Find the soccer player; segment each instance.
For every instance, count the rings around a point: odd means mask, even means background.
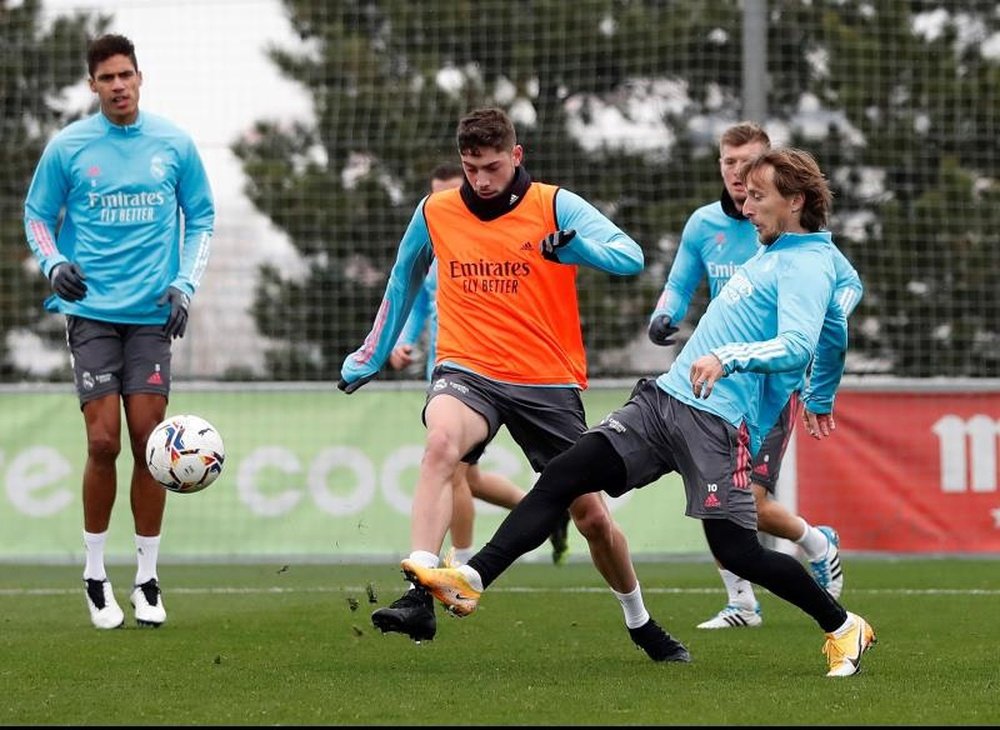
[[[453,508],[449,531],[452,547],[448,560],[454,567],[465,562],[474,552],[473,546],[475,509],[474,498],[511,510],[523,497],[526,492],[501,474],[482,472],[477,464],[460,462],[456,469],[453,484]],[[390,354],[389,363],[397,371],[412,365],[414,348],[426,329],[427,337],[425,360],[428,380],[433,376],[437,331],[437,308],[436,304],[437,266],[432,264],[418,294],[395,347]],[[465,178],[462,166],[457,162],[446,162],[437,166],[431,173],[431,193],[460,187]],[[553,547],[552,558],[554,563],[561,564],[568,550],[568,526],[570,517],[568,512],[550,537]]]
[[[752,122],[742,122],[725,129],[719,141],[720,171],[724,186],[721,199],[697,209],[688,219],[664,289],[650,318],[648,334],[653,343],[663,346],[674,344],[674,336],[702,279],[708,277],[710,298],[716,296],[739,266],[752,257],[759,247],[756,229],[742,211],[746,190],[738,175],[739,167],[770,147],[770,140],[764,129]],[[815,527],[773,499],[782,461],[799,409],[798,398],[793,394],[754,458],[751,487],[757,510],[758,530],[797,543],[805,553],[815,580],[835,598],[840,598],[843,586],[837,531],[827,526]],[[716,615],[698,625],[702,630],[761,626],[762,620],[760,606],[750,582],[719,566],[719,572],[727,592],[728,602]],[[837,277],[835,296],[848,317],[860,299],[863,289],[856,271],[838,249],[833,250]]]
[[[824,228],[832,195],[813,156],[794,148],[765,151],[740,169],[748,194],[742,210],[755,227],[763,247],[735,273],[709,305],[686,346],[666,373],[638,385],[629,401],[583,435],[571,448],[552,460],[528,495],[510,514],[484,548],[458,569],[431,569],[409,558],[401,563],[405,573],[461,616],[473,612],[483,591],[521,555],[539,545],[562,508],[585,493],[602,488],[614,497],[649,484],[673,470],[682,476],[687,498],[686,514],[701,520],[709,548],[721,565],[804,610],[826,633],[827,676],[847,676],[858,672],[863,652],[876,642],[874,631],[862,617],[846,610],[791,556],[762,547],[757,537],[754,499],[750,489],[751,456],[812,364],[809,383],[803,394],[809,434],[819,439],[831,433],[833,395],[840,380],[847,343],[847,320],[834,296],[836,277],[832,238]]]
[[[428,195],[418,206],[403,237],[373,329],[362,346],[344,360],[338,386],[349,394],[376,375],[388,357],[433,257],[438,265],[438,330],[436,364],[423,415],[427,436],[411,513],[411,563],[434,568],[452,513],[451,480],[459,462],[474,463],[504,424],[537,472],[574,443],[587,427],[580,391],[588,384],[575,281],[578,266],[585,265],[616,275],[635,275],[643,268],[640,246],[583,198],[566,189],[534,181],[522,166],[523,151],[509,116],[501,109],[484,107],[459,120],[456,143],[466,178],[461,188]],[[688,661],[688,652],[648,615],[624,536],[600,495],[581,491],[581,499],[563,504],[588,543],[593,561],[621,603],[630,637],[655,661]],[[376,610],[371,619],[379,630],[403,632],[415,640],[434,638],[436,627],[432,595],[415,585],[390,606]],[[551,534],[561,516],[557,514],[545,534]]]
[[[120,451],[123,406],[132,460],[130,500],[134,523],[137,569],[130,598],[138,625],[159,626],[167,619],[156,568],[167,492],[154,481],[145,465],[144,452],[148,436],[165,415],[170,386],[172,339],[184,336],[190,302],[207,264],[214,221],[214,203],[206,173],[191,137],[166,119],[138,109],[142,79],[133,43],[122,35],[105,35],[91,41],[87,51],[90,90],[98,96],[100,112],[67,126],[48,143],[37,165],[25,202],[25,226],[28,244],[54,291],[44,308],[65,314],[71,363],[86,430],[87,456],[83,474],[84,543],[86,559],[83,576],[91,621],[99,630],[121,627],[125,619],[105,571],[105,545],[117,488],[116,462]]]

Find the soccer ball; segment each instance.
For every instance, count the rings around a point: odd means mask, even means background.
[[[196,415],[179,415],[169,417],[156,426],[147,441],[146,452],[147,466],[154,479],[169,491],[185,494],[199,492],[213,483],[221,473],[225,458],[224,444],[219,433],[209,422]]]

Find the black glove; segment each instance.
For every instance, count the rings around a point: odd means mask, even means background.
[[[183,337],[185,332],[188,318],[188,309],[190,302],[189,296],[180,290],[171,286],[160,298],[157,303],[160,307],[169,302],[170,308],[170,313],[163,329],[167,336],[173,338]]]
[[[670,317],[666,315],[659,315],[652,320],[649,326],[648,333],[649,339],[655,344],[661,346],[667,346],[675,344],[676,340],[671,336],[677,333],[679,328],[671,325]]]
[[[67,301],[74,302],[83,299],[87,291],[87,286],[85,282],[86,276],[83,271],[76,263],[63,262],[56,265],[50,272],[50,282],[53,290],[58,296]]]
[[[543,258],[555,262],[559,262],[557,255],[558,250],[566,245],[575,237],[576,233],[572,228],[567,230],[560,230],[548,235],[540,241],[539,246]]]
[[[345,379],[341,378],[337,384],[337,388],[347,394],[351,394],[373,379],[378,373],[360,378],[352,383],[348,383]]]

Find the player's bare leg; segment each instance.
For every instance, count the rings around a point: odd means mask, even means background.
[[[136,623],[141,626],[160,627],[166,620],[166,613],[160,587],[157,566],[161,530],[166,501],[166,490],[155,482],[146,465],[145,447],[150,434],[165,416],[167,401],[164,395],[139,392],[125,397],[125,411],[128,428],[133,465],[130,495],[135,528],[137,567],[130,601],[135,610]]]
[[[87,457],[84,465],[82,495],[84,518],[84,540],[86,551],[86,562],[83,575],[86,591],[86,599],[93,626],[100,629],[118,628],[124,624],[124,614],[116,600],[105,570],[104,551],[108,529],[117,491],[117,476],[116,461],[121,449],[121,406],[118,394],[114,393],[89,401],[83,405],[87,442]]]
[[[482,416],[457,399],[447,395],[438,395],[428,402],[424,415],[427,431],[425,448],[411,510],[411,552],[408,560],[419,566],[435,568],[440,564],[439,554],[452,517],[453,503],[453,479],[461,458],[488,436],[488,425]],[[384,633],[395,632],[404,633],[415,641],[431,640],[437,632],[432,596],[420,586],[412,586],[407,592],[388,607],[378,609],[372,613],[373,624]]]

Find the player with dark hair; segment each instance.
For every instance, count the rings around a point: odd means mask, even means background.
[[[452,545],[447,561],[454,567],[465,562],[475,552],[473,547],[475,512],[474,498],[510,510],[523,498],[525,491],[501,474],[481,471],[477,463],[461,463],[456,468],[453,484],[453,506],[449,532]],[[437,266],[432,264],[414,303],[395,347],[390,354],[389,363],[396,370],[402,370],[414,362],[414,348],[426,331],[426,346],[425,361],[427,378],[431,379],[434,367],[437,331],[437,308],[436,304]],[[431,173],[431,193],[460,187],[465,178],[461,163],[446,162],[438,165]],[[562,564],[568,550],[568,526],[570,519],[569,512],[550,537],[553,548],[552,557],[555,564]]]
[[[523,152],[510,119],[501,108],[478,109],[461,119],[455,136],[466,179],[461,188],[430,195],[420,202],[403,237],[373,329],[362,346],[344,360],[339,387],[350,393],[375,376],[388,358],[433,257],[438,263],[438,331],[436,364],[425,407],[426,444],[412,506],[410,563],[435,568],[452,510],[450,483],[459,462],[475,463],[503,424],[538,472],[586,431],[586,422],[580,390],[587,386],[586,362],[577,301],[577,266],[584,265],[615,275],[636,275],[644,266],[641,247],[587,201],[568,190],[534,181],[522,166]],[[595,564],[621,603],[630,637],[655,661],[688,661],[688,652],[648,616],[625,538],[600,495],[592,492],[564,505],[587,541]],[[415,586],[390,606],[373,612],[372,621],[380,630],[404,632],[414,639],[431,639],[436,631],[432,597]],[[561,517],[556,514],[545,534],[550,534]]]
[[[674,344],[679,322],[683,320],[693,295],[703,279],[708,279],[710,297],[715,297],[740,265],[754,256],[760,246],[753,223],[742,213],[746,190],[738,174],[741,166],[770,147],[770,139],[763,128],[752,122],[741,122],[727,128],[719,139],[720,171],[724,186],[720,200],[698,208],[687,221],[663,291],[650,318],[648,336],[654,344],[665,346]],[[815,527],[773,499],[784,453],[800,410],[798,398],[793,394],[754,458],[751,474],[759,531],[795,542],[805,554],[815,579],[837,599],[842,594],[843,580],[837,532],[830,526]],[[716,615],[698,625],[702,630],[761,626],[761,607],[750,582],[719,565],[719,572],[727,592],[727,603]],[[846,316],[850,315],[863,293],[860,277],[844,256],[834,248],[837,277],[835,296]]]
[[[765,151],[740,169],[748,194],[742,209],[756,229],[763,248],[736,272],[706,309],[691,338],[667,372],[638,386],[629,401],[584,435],[571,448],[552,460],[526,498],[511,512],[487,545],[459,569],[429,568],[410,558],[402,562],[404,572],[461,616],[473,612],[483,591],[522,554],[539,545],[561,509],[582,495],[601,488],[614,497],[649,484],[668,472],[679,472],[685,485],[688,516],[700,519],[713,556],[728,570],[764,587],[809,614],[826,633],[827,676],[848,676],[858,672],[863,652],[876,642],[873,629],[861,616],[845,610],[793,557],[763,547],[757,538],[754,500],[750,488],[751,457],[812,364],[809,383],[803,394],[808,432],[817,439],[828,435],[833,426],[831,402],[843,371],[847,339],[847,319],[834,297],[836,278],[832,238],[825,229],[831,197],[828,185],[812,155],[797,149]]]
[[[74,379],[86,427],[87,457],[83,475],[84,538],[86,562],[83,575],[91,621],[100,630],[121,627],[125,618],[106,575],[104,551],[117,488],[116,462],[120,451],[123,406],[132,460],[130,499],[134,522],[137,568],[131,599],[139,625],[159,626],[167,619],[158,580],[157,563],[166,494],[146,469],[144,452],[148,436],[165,415],[170,387],[172,339],[185,335],[189,305],[207,265],[214,222],[214,204],[207,175],[191,137],[166,119],[138,110],[142,79],[132,42],[122,35],[104,35],[90,42],[87,52],[90,90],[99,96],[100,112],[67,126],[48,143],[36,168],[25,202],[25,226],[28,244],[54,291],[44,304],[48,311],[64,313]]]

